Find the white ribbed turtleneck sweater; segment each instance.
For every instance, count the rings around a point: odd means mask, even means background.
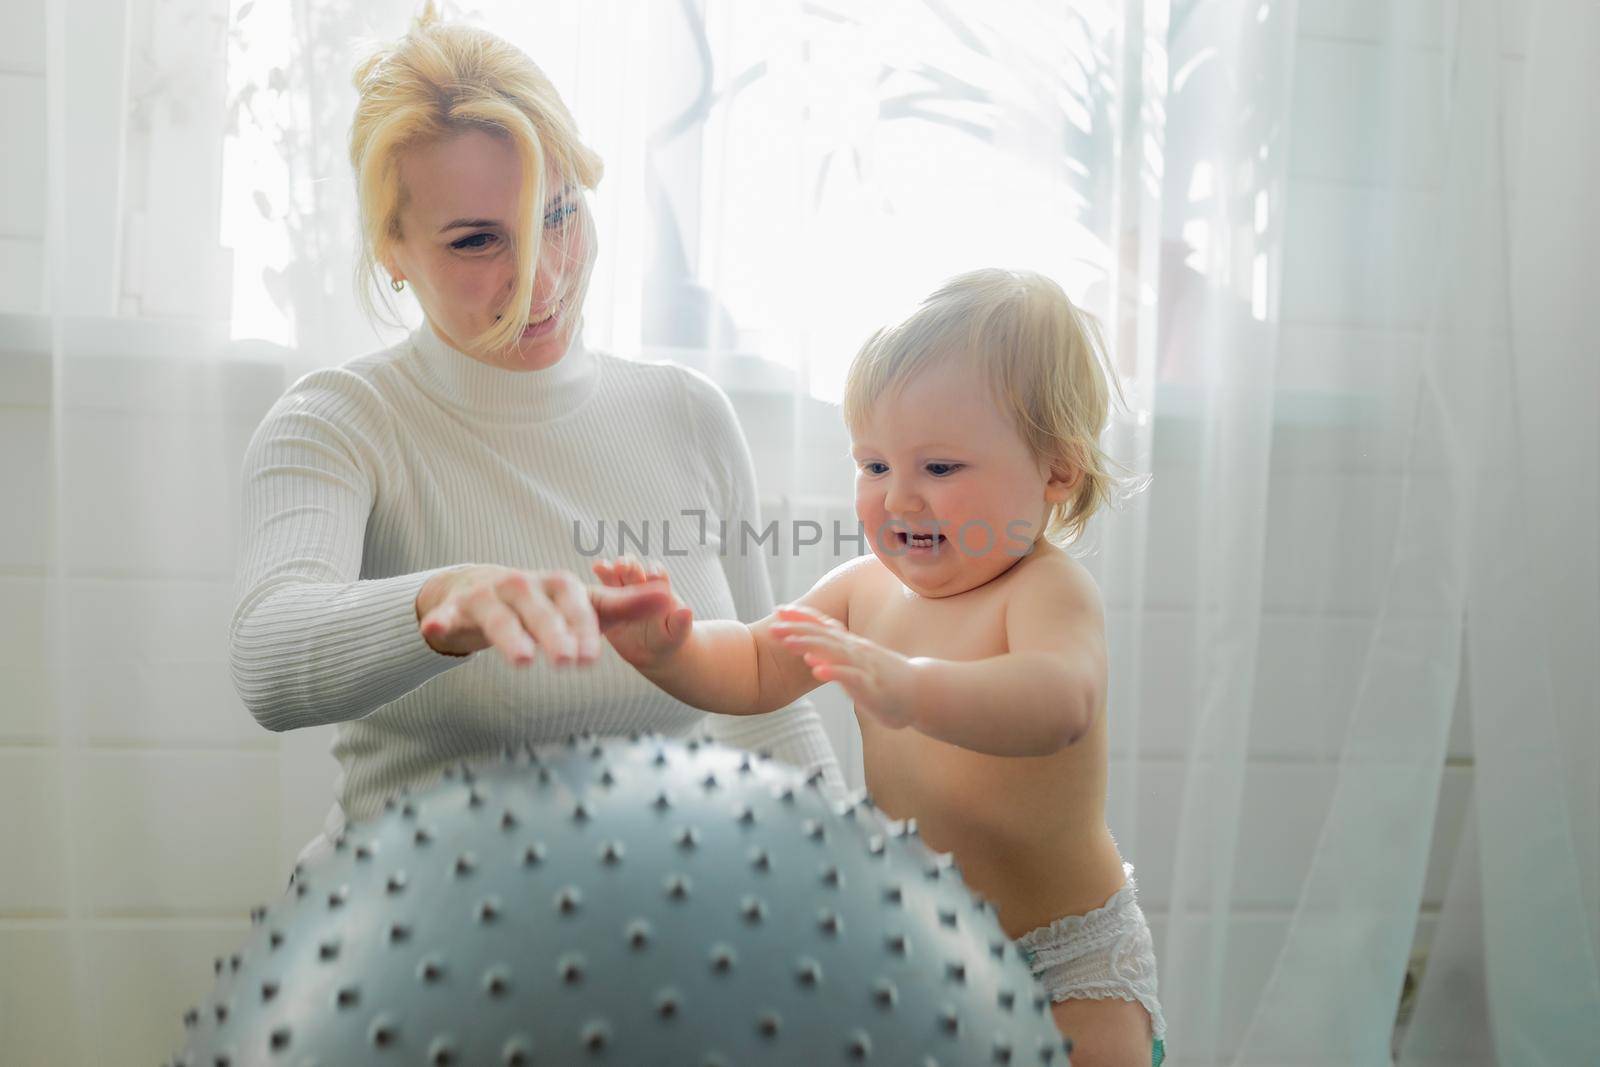
[[[718,738],[825,774],[842,788],[834,757],[815,711],[804,703],[759,717],[706,716],[655,689],[604,645],[600,661],[587,668],[511,667],[492,649],[462,659],[435,653],[419,633],[414,598],[429,575],[455,564],[490,563],[531,570],[568,570],[588,582],[599,525],[604,519],[604,554],[618,553],[617,521],[652,531],[648,555],[668,569],[675,592],[702,618],[758,619],[771,611],[771,592],[759,545],[720,551],[718,519],[726,518],[731,543],[742,519],[759,530],[750,454],[727,398],[704,377],[676,365],[637,363],[586,350],[577,340],[560,362],[545,370],[518,373],[486,365],[447,346],[426,324],[392,348],[304,376],[273,406],[250,442],[244,465],[241,560],[228,645],[234,682],[254,717],[272,731],[337,722],[333,751],[342,768],[328,827],[373,814],[398,786],[423,784],[456,759],[584,731],[610,736],[641,729],[679,736],[705,728]],[[671,522],[671,551],[664,555],[659,536],[664,521]],[[704,544],[698,521],[684,511],[706,513]]]

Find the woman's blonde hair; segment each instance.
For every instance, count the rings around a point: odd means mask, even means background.
[[[1043,275],[1028,271],[982,269],[949,279],[902,322],[875,332],[859,351],[848,370],[843,403],[847,425],[858,430],[879,398],[944,360],[969,359],[984,370],[994,397],[1006,408],[1033,455],[1052,466],[1082,473],[1074,495],[1052,507],[1043,536],[1063,544],[1075,540],[1099,507],[1119,494],[1123,480],[1112,471],[1119,466],[1099,448],[1099,435],[1108,422],[1111,393],[1117,386],[1106,359],[1098,323],[1071,302],[1057,284]]]
[[[531,300],[542,240],[547,168],[560,176],[562,183],[589,190],[599,182],[604,168],[598,156],[581,142],[573,119],[551,82],[524,52],[490,32],[440,19],[433,0],[429,0],[407,34],[398,41],[379,46],[355,66],[353,78],[359,97],[351,129],[350,156],[356,177],[362,238],[357,267],[357,289],[370,314],[377,316],[378,268],[392,242],[402,238],[400,218],[406,194],[400,181],[399,158],[404,149],[479,129],[503,138],[518,154],[525,179],[508,243],[515,257],[516,281],[507,308],[526,308]],[[523,315],[504,314],[495,325],[471,342],[471,346],[497,351],[516,343],[526,323]],[[592,221],[584,210],[579,214],[587,231],[586,248],[593,248]]]

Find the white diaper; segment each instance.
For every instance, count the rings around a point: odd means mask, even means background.
[[[1061,917],[1018,938],[1015,944],[1052,1000],[1116,998],[1140,1003],[1150,1015],[1156,1040],[1165,1038],[1165,1023],[1157,996],[1157,967],[1149,925],[1137,902],[1133,865],[1124,863],[1125,883],[1104,905],[1085,914]]]

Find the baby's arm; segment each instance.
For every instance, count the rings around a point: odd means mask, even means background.
[[[1087,571],[1067,557],[1044,557],[1026,580],[1016,583],[1006,608],[1006,654],[975,661],[927,660],[919,673],[916,727],[932,736],[964,747],[1000,755],[1045,755],[1074,743],[1089,730],[1108,684],[1103,610],[1096,585]]]
[[[608,630],[605,635],[620,655],[659,688],[685,703],[710,712],[733,715],[761,714],[785,707],[821,684],[798,654],[782,646],[771,631],[774,615],[749,625],[735,620],[694,621],[690,609],[674,598],[671,606],[658,616]],[[847,620],[851,561],[829,573],[798,601],[824,618]],[[665,580],[665,571],[628,560],[595,563],[595,573],[605,585],[628,585]]]
[[[906,657],[805,611],[780,609],[779,638],[803,653],[818,680],[839,680],[859,708],[895,728],[909,726],[939,740],[982,753],[1005,756],[1045,756],[1075,742],[1088,730],[1106,689],[1107,665],[1102,606],[1091,576],[1066,557],[1041,559],[1024,582],[1017,582],[1006,608],[1007,653],[973,661]]]

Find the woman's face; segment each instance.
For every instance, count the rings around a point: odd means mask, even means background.
[[[581,302],[594,254],[580,213],[585,210],[581,189],[562,186],[557,175],[547,174],[540,259],[528,308],[506,308],[515,284],[515,265],[510,242],[522,180],[522,164],[509,141],[481,130],[467,130],[450,138],[410,148],[400,156],[399,173],[405,195],[400,215],[402,237],[389,249],[384,261],[392,277],[408,282],[433,328],[446,343],[482,362],[515,370],[538,370],[555,364],[563,357],[581,317]],[[515,346],[495,352],[470,349],[471,341],[492,327],[504,313],[524,316],[528,324]]]

